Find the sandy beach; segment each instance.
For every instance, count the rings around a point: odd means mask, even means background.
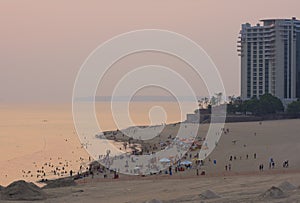
[[[113,179],[113,173],[108,173],[108,178],[103,178],[103,173],[95,173],[93,178],[89,176],[76,181],[76,186],[42,189],[45,197],[41,202],[145,202],[155,199],[162,202],[289,202],[296,202],[300,197],[300,192],[297,188],[300,184],[300,161],[298,154],[300,147],[299,127],[300,119],[256,122],[232,123],[226,124],[224,128],[228,130],[222,136],[215,149],[207,158],[204,165],[200,167],[200,172],[205,170],[205,175],[196,175],[196,168],[193,163],[191,168],[180,172],[173,171],[172,176],[165,174],[142,177],[119,174],[119,179]],[[49,108],[41,114],[41,108],[37,110],[17,108],[13,111],[2,106],[1,111],[5,117],[1,117],[1,157],[0,164],[1,172],[0,185],[5,186],[16,180],[23,179],[30,182],[34,182],[42,178],[36,176],[41,168],[48,172],[44,178],[50,179],[69,176],[69,170],[78,171],[80,165],[89,163],[89,156],[81,146],[74,130],[70,112],[63,107],[55,107]],[[61,172],[63,165],[66,173],[54,176],[50,169],[58,167]],[[210,125],[204,123],[199,131],[202,136]],[[165,133],[169,135],[176,132],[176,128],[169,128]],[[269,164],[271,157],[275,165],[269,168]],[[281,184],[280,192],[273,188],[269,191],[272,186],[279,187]],[[289,167],[283,167],[283,164],[288,159]],[[260,171],[258,166],[264,164],[264,170]],[[189,152],[194,156],[197,152]],[[41,187],[45,184],[37,184]],[[227,169],[230,164],[231,170]]]

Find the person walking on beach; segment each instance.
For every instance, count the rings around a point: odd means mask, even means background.
[[[172,176],[172,166],[170,166],[169,169],[169,175]]]
[[[289,164],[288,160],[287,160],[283,162],[283,168],[288,168]]]
[[[269,165],[269,169],[274,169],[275,165],[274,159],[272,158],[270,158]]]
[[[265,165],[261,164],[259,166],[260,171],[263,171],[264,170],[264,166]]]

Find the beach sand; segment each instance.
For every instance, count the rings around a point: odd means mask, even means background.
[[[297,202],[300,198],[300,192],[299,188],[291,189],[286,188],[278,189],[283,193],[279,195],[273,191],[273,186],[277,187],[284,182],[288,181],[292,185],[299,186],[300,180],[300,173],[270,174],[264,174],[241,175],[235,176],[221,176],[213,177],[209,176],[203,177],[191,177],[187,176],[180,178],[165,176],[160,177],[142,178],[130,180],[114,180],[100,181],[94,180],[87,183],[81,183],[77,186],[49,189],[43,189],[48,199],[35,202],[96,202],[119,203],[123,202],[132,203],[140,203],[149,201],[155,199],[161,202],[185,202],[189,203],[204,202],[217,202],[221,203],[226,202],[228,203],[237,202]],[[271,193],[269,188],[272,188]]]
[[[285,192],[286,198],[262,198],[259,196],[273,186],[277,186],[284,181],[289,181],[290,183],[298,186],[300,183],[300,174],[288,174],[266,175],[259,174],[255,175],[207,177],[185,177],[180,179],[167,177],[148,180],[115,181],[107,182],[101,182],[91,183],[61,190],[46,191],[50,193],[66,191],[56,198],[57,202],[73,202],[71,201],[80,202],[143,202],[155,199],[171,202],[242,202],[264,202],[268,201],[273,202],[291,202],[300,199],[300,190],[287,191]],[[210,190],[217,194],[221,198],[211,199],[202,199],[198,196],[207,190]],[[77,192],[82,190],[84,192]]]

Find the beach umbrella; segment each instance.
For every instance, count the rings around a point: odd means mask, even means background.
[[[192,162],[187,160],[184,161],[179,164],[182,165],[188,165],[192,164]]]
[[[169,163],[170,161],[171,160],[167,158],[163,158],[159,160],[159,162],[164,163]]]

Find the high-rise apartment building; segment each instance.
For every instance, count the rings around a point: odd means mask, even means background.
[[[290,19],[271,19],[261,20],[262,24],[258,24],[254,26],[250,25],[249,23],[243,24],[240,32],[238,50],[241,57],[241,95],[242,99],[249,99],[254,96],[258,97],[266,93],[270,93],[282,100],[287,102],[296,98],[300,98],[300,21],[295,18]]]

